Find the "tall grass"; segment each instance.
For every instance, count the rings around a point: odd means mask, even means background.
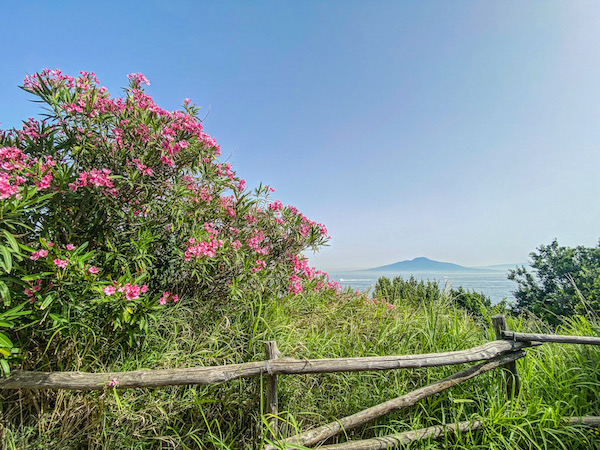
[[[107,346],[92,336],[85,342],[74,342],[46,357],[58,359],[60,370],[110,371],[226,364],[264,359],[263,340],[276,340],[284,357],[311,358],[412,354],[466,349],[494,339],[486,316],[474,316],[456,303],[449,291],[415,286],[428,294],[420,300],[413,291],[387,297],[387,303],[348,293],[339,297],[310,293],[277,299],[258,294],[238,304],[192,303],[178,305],[168,319],[156,324],[140,348],[133,350]],[[264,380],[251,378],[213,386],[202,386],[109,390],[101,392],[33,391],[3,392],[0,404],[2,442],[4,448],[24,449],[34,448],[235,449],[259,448],[265,441],[265,418]],[[550,344],[528,350],[528,356],[517,363],[524,387],[521,401],[506,401],[504,376],[496,370],[423,401],[410,409],[398,411],[328,442],[367,438],[440,424],[479,419],[485,423],[482,430],[416,444],[415,448],[513,449],[592,448],[598,444],[593,430],[563,424],[562,416],[598,415],[600,404],[600,351],[594,347]],[[279,376],[281,434],[286,436],[348,415],[403,394],[467,367],[462,366],[426,369],[332,374]],[[568,334],[600,335],[599,323],[580,317],[565,322],[557,332]],[[516,331],[544,331],[543,322],[509,317],[509,326]],[[46,363],[30,361],[28,369],[43,370]]]

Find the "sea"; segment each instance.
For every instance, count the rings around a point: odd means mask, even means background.
[[[413,276],[418,280],[431,281],[437,281],[440,287],[443,288],[448,285],[455,289],[461,286],[466,290],[479,292],[488,296],[494,305],[504,299],[510,302],[514,302],[513,291],[517,289],[517,284],[507,278],[507,271],[458,272],[447,273],[428,271],[418,272],[384,271],[330,271],[329,276],[339,282],[343,288],[350,287],[361,292],[372,291],[379,277],[384,276],[391,278],[399,276],[406,280]]]

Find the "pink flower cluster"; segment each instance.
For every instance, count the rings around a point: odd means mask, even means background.
[[[140,295],[147,292],[147,286],[145,285],[140,286],[127,283],[124,285],[118,285],[115,281],[113,284],[108,286],[103,289],[104,295],[111,296],[117,292],[123,293],[127,300],[132,300],[139,299]]]
[[[221,205],[226,215],[230,216],[230,217],[234,218],[236,217],[236,213],[234,209],[233,210],[234,200],[233,196],[222,196],[224,197],[220,197]]]
[[[255,263],[255,265],[252,269],[252,273],[255,273],[260,271],[266,268],[266,263],[263,261],[259,259],[257,259]]]
[[[288,254],[288,258],[292,264],[293,270],[295,274],[299,274],[306,278],[306,279],[311,280],[315,275],[315,269],[309,266],[308,261],[305,257],[300,257],[297,255],[292,254]]]
[[[69,262],[69,260],[68,259],[62,260],[57,258],[53,260],[53,263],[58,267],[64,269],[66,268]]]
[[[172,295],[172,293],[167,291],[165,291],[159,300],[159,304],[164,305],[168,302],[168,301],[171,296],[171,300],[175,303],[179,301],[179,299],[178,295]]]
[[[301,278],[299,276],[295,275],[291,275],[288,279],[289,281],[288,290],[294,294],[297,294],[303,291],[302,282]]]
[[[263,232],[256,228],[252,230],[252,236],[247,242],[248,247],[253,250],[257,253],[261,255],[266,255],[270,252],[268,246],[261,246],[265,240],[265,236]]]
[[[141,84],[150,85],[150,83],[146,77],[142,74],[140,73],[132,73],[128,75],[128,79],[138,86],[139,86],[143,85]]]
[[[216,253],[216,251],[224,245],[224,241],[220,239],[213,239],[208,241],[204,241],[196,243],[195,239],[191,238],[188,242],[188,247],[184,253],[184,261],[190,261],[192,256],[195,256],[199,258],[203,256],[214,257]]]
[[[5,199],[10,197],[19,195],[19,186],[27,181],[26,175],[30,177],[31,173],[23,172],[31,167],[32,163],[24,153],[20,149],[13,147],[4,147],[0,149],[0,199]]]
[[[375,298],[370,298],[366,300],[367,304],[373,305],[375,306],[379,305],[383,306],[389,310],[395,309],[395,305],[394,305],[390,303],[384,298],[379,299],[379,300]],[[357,294],[358,296],[358,292],[357,290]]]
[[[330,280],[329,275],[326,273],[309,266],[306,258],[301,255],[288,254],[287,257],[291,264],[293,272],[293,274],[289,276],[288,281],[289,281],[288,290],[293,293],[299,293],[303,291],[303,280],[312,281],[310,280],[315,280],[314,292],[322,291],[325,287],[332,290],[337,291],[341,290],[341,286],[336,280]]]
[[[275,202],[271,203],[268,205],[270,210],[275,211],[280,211],[283,209],[283,205],[281,201],[277,200]]]
[[[106,193],[116,195],[116,190],[112,181],[108,175],[112,172],[108,169],[93,169],[88,172],[85,171],[80,173],[77,180],[73,183],[69,184],[70,191],[76,191],[80,187],[94,186],[110,188],[105,190]]]
[[[48,253],[48,251],[44,249],[40,249],[42,250],[35,251],[31,254],[30,259],[33,260],[38,260],[39,258],[43,258],[47,257]]]
[[[36,158],[31,159],[19,149],[15,147],[4,147],[0,149],[0,199],[3,199],[19,195],[19,187],[29,179],[32,179],[34,185],[40,190],[49,188],[53,177],[52,173],[49,169],[56,164],[50,156],[45,156],[43,160],[39,160]],[[37,168],[33,166],[37,164]]]
[[[230,163],[226,163],[225,165],[221,164],[217,164],[216,167],[217,170],[216,173],[217,176],[220,177],[224,175],[228,177],[231,180],[233,180],[235,175],[231,169],[232,169],[232,167]],[[245,186],[245,181],[244,184]]]
[[[35,284],[29,283],[31,289],[27,288],[24,289],[24,293],[33,301],[34,292],[39,292],[41,289],[42,280],[38,279]]]
[[[152,176],[153,174],[153,170],[149,167],[141,163],[139,159],[133,159],[133,162],[136,166],[138,170],[139,171],[143,174],[148,176]]]

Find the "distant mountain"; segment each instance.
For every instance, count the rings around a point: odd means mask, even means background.
[[[414,259],[402,261],[392,264],[369,269],[365,269],[368,271],[411,271],[454,272],[488,272],[494,269],[483,269],[470,268],[451,263],[432,260],[425,257],[418,257]]]

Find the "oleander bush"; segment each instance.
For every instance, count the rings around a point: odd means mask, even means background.
[[[46,111],[41,120],[29,118],[20,129],[4,130],[0,135],[0,286],[3,301],[0,310],[0,363],[5,374],[10,370],[9,362],[21,359],[28,352],[39,353],[60,341],[85,332],[108,340],[111,345],[137,346],[152,324],[168,313],[169,305],[183,299],[198,303],[232,304],[249,292],[266,292],[275,297],[307,290],[336,289],[336,285],[324,274],[309,267],[302,251],[323,246],[328,239],[326,227],[307,218],[295,208],[270,199],[272,188],[262,185],[250,192],[229,163],[219,162],[220,148],[215,139],[206,133],[198,115],[199,108],[186,99],[180,111],[168,111],[158,107],[142,87],[150,82],[141,74],[129,74],[129,84],[121,97],[112,97],[91,72],[72,77],[52,69],[27,77],[21,89],[34,96]]]

